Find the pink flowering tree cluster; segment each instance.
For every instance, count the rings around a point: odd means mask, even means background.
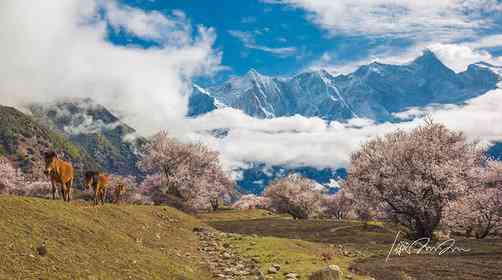
[[[189,144],[181,143],[172,138],[165,132],[161,132],[154,136],[151,142],[146,146],[146,150],[143,158],[139,165],[142,169],[156,177],[159,184],[144,184],[141,186],[144,194],[160,199],[160,202],[168,196],[174,197],[182,201],[188,208],[197,210],[218,208],[222,201],[230,201],[234,193],[234,183],[221,168],[218,153],[210,150],[204,145],[200,144]]]
[[[44,180],[28,180],[24,174],[19,170],[14,168],[8,159],[1,157],[0,160],[0,194],[20,195],[25,196],[48,197],[50,192],[51,188],[49,181]]]
[[[453,232],[464,234],[467,236],[473,236],[479,239],[484,238],[492,234],[496,234],[502,231],[502,164],[499,162],[489,161],[481,174],[482,174],[484,184],[478,187],[470,189],[465,195],[449,203],[445,210],[443,223]]]
[[[253,194],[247,194],[249,195],[244,195],[237,201],[232,205],[232,208],[237,209],[243,210],[254,209],[267,209],[269,206],[270,202],[268,198],[261,196],[257,196]]]
[[[314,181],[295,174],[292,174],[272,182],[266,189],[264,193],[264,197],[269,199],[269,207],[273,210],[279,213],[286,213],[291,215],[295,219],[306,219],[314,217],[321,213],[321,202],[323,195],[323,191],[322,187]]]
[[[419,238],[426,237],[431,238],[435,229],[440,225],[444,210],[450,202],[460,197],[470,189],[480,184],[480,170],[485,159],[483,150],[479,149],[477,144],[467,142],[465,137],[462,133],[449,130],[442,125],[428,121],[423,125],[408,132],[398,131],[370,141],[362,146],[361,150],[353,154],[348,176],[343,188],[352,194],[357,205],[366,208],[361,212],[376,213],[407,228],[410,237]]]
[[[343,219],[347,219],[354,216],[353,211],[354,202],[350,194],[343,190],[341,190],[336,193],[332,195],[327,195],[322,198],[321,203],[322,211],[325,216],[330,218],[342,220]]]
[[[11,164],[7,158],[1,157],[0,160],[0,194],[12,194],[16,192],[21,189],[24,183],[25,183],[24,178],[19,170],[16,170]]]
[[[140,187],[138,187],[137,178],[133,176],[124,176],[112,174],[109,179],[109,191],[108,195],[110,196],[109,200],[117,203],[140,204],[150,204],[152,203],[149,197],[145,195],[140,191]]]

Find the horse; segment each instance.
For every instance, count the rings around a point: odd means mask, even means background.
[[[119,183],[115,186],[112,199],[112,203],[116,204],[120,203],[121,200],[126,191],[126,187],[123,183]]]
[[[92,187],[94,191],[94,204],[97,205],[100,203],[104,205],[106,193],[106,189],[108,186],[109,179],[109,175],[101,172],[93,171],[89,171],[85,173],[84,180],[86,189],[90,189]]]
[[[55,152],[44,152],[45,168],[44,172],[50,179],[52,190],[52,198],[56,199],[55,195],[56,191],[56,184],[61,184],[61,194],[64,201],[70,202],[71,198],[71,193],[74,177],[74,169],[71,163],[61,160]]]

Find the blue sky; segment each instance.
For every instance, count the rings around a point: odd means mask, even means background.
[[[214,48],[222,52],[222,65],[229,68],[213,77],[216,81],[232,75],[241,75],[253,68],[264,74],[273,75],[288,75],[316,67],[331,67],[336,70],[336,66],[344,65],[387,56],[406,56],[409,51],[424,48],[433,43],[459,43],[477,40],[502,33],[501,0],[469,1],[431,1],[423,7],[407,0],[401,1],[388,0],[372,1],[357,0],[353,1],[297,0],[224,0],[216,1],[194,0],[122,0],[124,4],[147,11],[158,11],[168,16],[177,10],[184,13],[194,28],[199,25],[214,28],[216,35]],[[116,43],[133,42],[148,46],[147,42],[129,38],[127,34],[115,34],[110,37]],[[502,49],[498,46],[490,46],[482,49],[496,56],[501,55]],[[378,4],[366,4],[375,1]]]
[[[288,74],[307,66],[309,62],[319,58],[324,52],[338,47],[343,51],[343,46],[338,39],[333,39],[323,35],[324,31],[306,20],[304,11],[277,5],[273,5],[253,0],[230,0],[214,1],[188,1],[184,0],[164,1],[141,1],[133,0],[124,2],[130,5],[147,10],[157,10],[168,14],[175,10],[182,10],[190,20],[193,26],[201,24],[215,29],[217,34],[215,47],[223,52],[222,64],[231,68],[227,73],[240,75],[252,68],[267,74]],[[349,51],[345,51],[347,56],[358,55]]]

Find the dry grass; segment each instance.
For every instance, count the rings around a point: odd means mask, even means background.
[[[201,225],[199,221],[176,210],[166,207],[106,205],[102,207],[95,207],[76,203],[66,204],[61,201],[16,197],[0,196],[0,279],[186,279],[208,279],[206,269],[200,265],[201,259],[197,253],[198,240],[192,231],[193,227]],[[36,248],[47,241],[47,256],[39,256]]]
[[[0,196],[0,279],[194,279],[199,280],[210,279],[210,275],[197,249],[199,244],[193,228],[203,225],[202,221],[168,207],[117,205],[95,207],[78,203],[66,204],[61,201],[18,197]],[[261,210],[238,211],[225,210],[197,216],[218,230],[235,234],[228,235],[226,242],[242,255],[256,260],[265,274],[272,264],[282,265],[279,274],[269,275],[271,279],[284,279],[284,272],[298,273],[303,280],[312,272],[331,264],[338,264],[345,273],[352,273],[359,280],[372,276],[379,280],[416,279],[420,280],[449,279],[471,280],[490,279],[502,279],[502,239],[474,240],[459,240],[458,246],[471,249],[469,253],[453,256],[411,256],[393,257],[385,264],[385,257],[394,239],[395,231],[390,227],[375,223],[366,227],[358,221],[293,220],[283,216],[277,216]],[[47,254],[41,257],[35,249],[47,240]],[[355,255],[345,255],[343,251],[355,252]]]
[[[286,270],[292,270],[303,275],[307,274],[326,265],[322,260],[323,254],[329,254],[333,245],[337,246],[341,245],[349,251],[361,253],[359,255],[347,257],[333,254],[329,263],[339,265],[345,273],[349,271],[357,275],[355,279],[364,276],[372,276],[379,280],[415,279],[420,280],[450,279],[461,280],[502,279],[502,239],[475,240],[458,238],[456,246],[470,250],[469,252],[455,255],[432,256],[416,255],[393,257],[386,264],[385,259],[393,243],[396,231],[391,227],[374,222],[366,227],[361,223],[356,221],[296,220],[273,217],[242,220],[230,219],[222,213],[214,213],[212,218],[206,217],[210,225],[221,231],[242,234],[244,238],[232,240],[244,255],[260,258],[265,272],[270,263],[274,262],[285,265]],[[250,212],[245,216],[253,216]],[[282,279],[280,275],[275,279]],[[236,213],[230,216],[235,217]]]

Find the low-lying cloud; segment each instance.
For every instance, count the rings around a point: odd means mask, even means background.
[[[170,16],[154,12],[148,12],[122,5],[114,1],[86,0],[48,1],[6,0],[0,2],[0,75],[0,93],[2,104],[17,105],[27,102],[40,102],[53,101],[63,97],[89,97],[124,117],[126,121],[143,133],[150,134],[162,128],[174,130],[181,126],[187,109],[187,95],[191,89],[189,80],[196,75],[209,75],[218,70],[221,55],[212,48],[216,35],[213,29],[198,25],[192,35],[192,26],[182,12],[176,11]],[[122,30],[144,40],[152,41],[155,46],[147,49],[136,46],[118,46],[109,42],[107,31],[110,27],[115,32]]]
[[[305,166],[311,166],[319,168],[334,168],[347,167],[350,162],[350,155],[359,149],[360,145],[373,138],[399,129],[408,130],[424,123],[426,117],[430,117],[437,122],[442,123],[452,129],[465,132],[469,140],[476,141],[481,141],[488,144],[498,141],[502,141],[502,127],[498,124],[502,122],[502,89],[497,89],[477,98],[471,100],[464,106],[449,105],[424,108],[414,108],[396,115],[408,120],[401,123],[389,123],[377,124],[367,119],[352,119],[348,123],[332,122],[326,122],[318,118],[308,118],[300,116],[278,118],[274,119],[258,119],[252,118],[237,110],[227,108],[215,111],[190,121],[190,126],[193,133],[190,138],[191,141],[203,141],[221,153],[227,168],[245,167],[248,162],[263,162],[269,165],[284,165],[292,167]],[[228,135],[224,137],[213,136],[210,131],[219,128],[229,129]]]

